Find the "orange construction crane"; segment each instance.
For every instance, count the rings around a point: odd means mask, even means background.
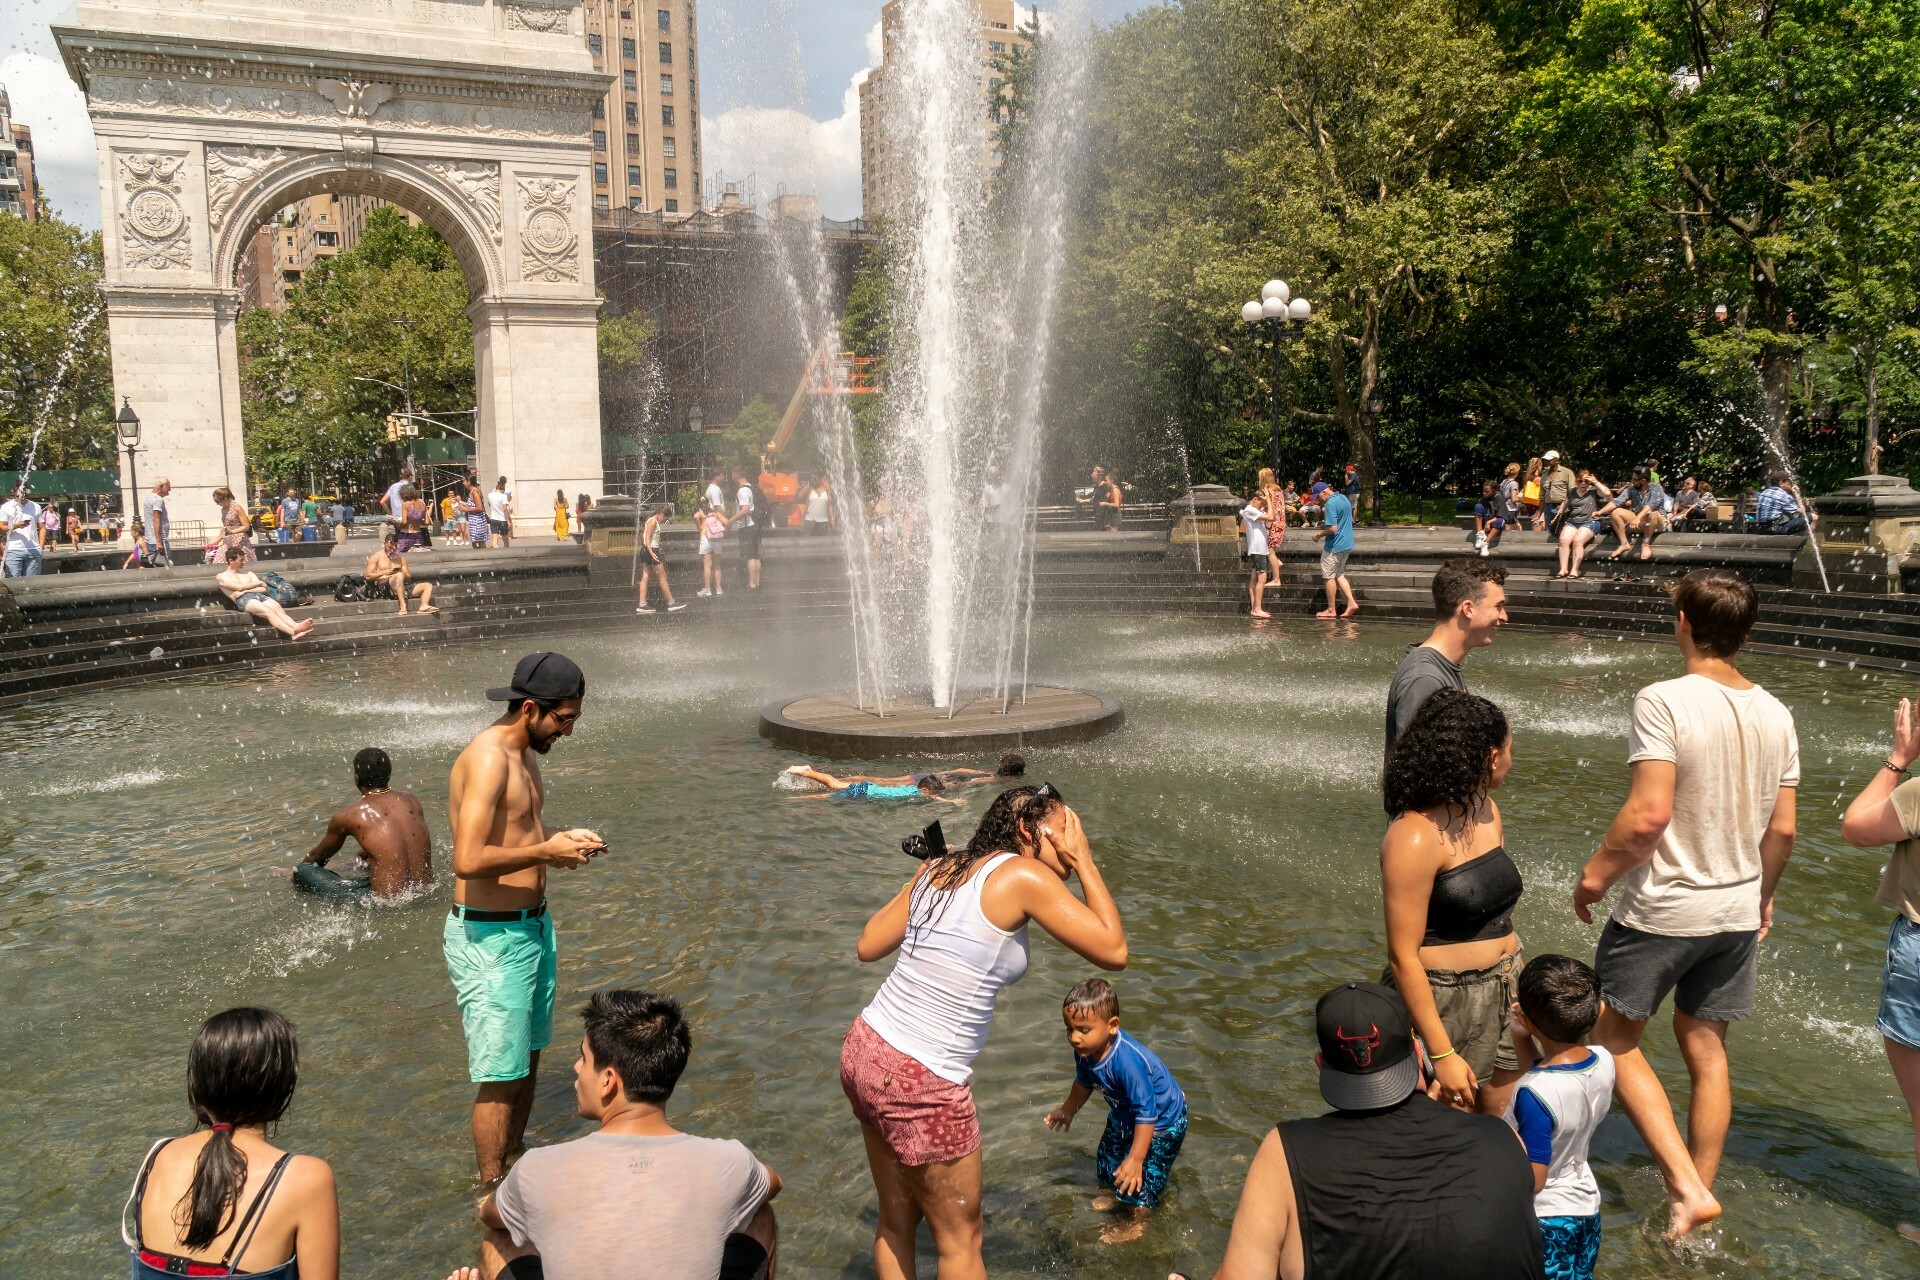
[[[878,394],[882,390],[879,358],[857,356],[851,352],[834,352],[824,343],[809,359],[794,393],[766,450],[770,470],[788,445],[798,425],[808,396]]]

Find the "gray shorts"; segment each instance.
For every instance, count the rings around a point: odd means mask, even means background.
[[[1323,551],[1320,558],[1320,576],[1324,579],[1334,579],[1345,575],[1347,561],[1352,551],[1337,552]]]
[[[1595,964],[1607,1005],[1622,1017],[1639,1022],[1650,1020],[1671,991],[1678,1010],[1703,1021],[1737,1021],[1751,1017],[1754,1008],[1758,938],[1757,929],[1700,936],[1669,936],[1642,932],[1609,919],[1597,946]]]

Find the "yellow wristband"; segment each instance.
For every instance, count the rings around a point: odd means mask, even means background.
[[[1456,1050],[1451,1048],[1446,1051],[1436,1054],[1429,1054],[1429,1061],[1435,1063],[1439,1061],[1455,1054]]]

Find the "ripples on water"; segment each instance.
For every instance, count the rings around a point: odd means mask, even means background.
[[[445,888],[420,902],[341,911],[295,895],[274,871],[300,858],[351,791],[351,753],[382,744],[432,817],[444,869],[447,767],[493,710],[480,698],[522,651],[496,644],[270,668],[1,712],[13,784],[0,811],[0,990],[13,1017],[0,1059],[13,1090],[10,1158],[0,1164],[0,1275],[17,1280],[122,1270],[113,1220],[139,1156],[154,1136],[182,1130],[184,1049],[198,1019],[242,1001],[279,1007],[302,1029],[303,1083],[283,1139],[333,1162],[341,1180],[347,1276],[438,1277],[469,1255],[473,1241],[464,1049],[439,947]],[[1039,1123],[1070,1081],[1057,1001],[1086,967],[1051,942],[1038,942],[1029,979],[1007,993],[976,1077],[988,1157],[988,1261],[992,1270],[1160,1276],[1172,1265],[1204,1275],[1217,1263],[1250,1152],[1273,1121],[1320,1110],[1311,1061],[1311,1005],[1328,985],[1380,970],[1377,777],[1385,683],[1415,629],[1385,624],[1333,629],[1152,619],[1053,624],[1037,635],[1036,675],[1108,688],[1128,701],[1126,728],[1102,742],[1031,753],[1034,780],[1053,779],[1081,810],[1129,926],[1134,962],[1118,979],[1128,1027],[1157,1049],[1186,1087],[1195,1119],[1171,1192],[1144,1242],[1115,1252],[1093,1244],[1090,1126],[1052,1136]],[[579,1135],[567,1075],[584,994],[610,982],[658,987],[689,1001],[696,1047],[674,1114],[691,1131],[740,1137],[782,1172],[783,1274],[866,1275],[874,1207],[858,1136],[836,1084],[839,1036],[885,973],[851,958],[859,925],[911,870],[896,841],[928,819],[928,806],[804,802],[770,787],[792,756],[753,736],[754,712],[773,694],[835,682],[839,659],[791,634],[772,639],[664,629],[560,641],[589,671],[591,696],[580,731],[546,758],[550,821],[597,827],[616,852],[553,883],[563,997],[529,1139],[540,1144]],[[1870,904],[1882,858],[1838,841],[1837,811],[1877,763],[1900,682],[1846,668],[1756,658],[1748,669],[1796,711],[1805,770],[1800,843],[1763,956],[1757,1018],[1734,1031],[1736,1116],[1721,1182],[1726,1224],[1681,1259],[1646,1240],[1641,1219],[1661,1206],[1659,1182],[1622,1117],[1603,1126],[1594,1153],[1607,1204],[1601,1275],[1881,1276],[1913,1273],[1913,1251],[1891,1232],[1914,1200],[1911,1134],[1872,1029],[1886,913]],[[1595,934],[1565,906],[1574,877],[1624,795],[1626,714],[1638,686],[1678,672],[1671,646],[1513,634],[1469,659],[1468,680],[1505,706],[1517,729],[1515,772],[1500,797],[1528,891],[1516,916],[1529,951],[1590,955]],[[1685,1092],[1666,1031],[1648,1036],[1675,1096]],[[990,793],[936,815],[966,833]]]

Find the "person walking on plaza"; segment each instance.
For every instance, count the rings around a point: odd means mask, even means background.
[[[1315,1010],[1320,1091],[1333,1111],[1320,1117],[1284,1121],[1268,1132],[1249,1165],[1217,1280],[1415,1280],[1426,1277],[1481,1280],[1545,1280],[1542,1236],[1534,1208],[1534,1175],[1525,1150],[1501,1118],[1462,1112],[1428,1098],[1411,1021],[1398,993],[1374,983],[1350,982],[1323,995]]]
[[[443,950],[461,1013],[471,1079],[478,1087],[470,1121],[479,1175],[487,1186],[499,1181],[508,1154],[520,1146],[532,1107],[540,1054],[551,1041],[558,949],[545,895],[548,868],[578,868],[606,850],[606,842],[588,828],[556,830],[543,824],[545,790],[537,759],[574,730],[582,711],[587,682],[579,667],[562,654],[539,651],[521,659],[508,686],[487,690],[487,699],[507,704],[505,713],[473,739],[453,764],[449,794],[453,831],[454,904],[443,928]]]
[[[245,509],[229,488],[222,486],[214,490],[211,496],[219,507],[221,531],[217,545],[223,561],[231,564],[231,552],[241,551],[243,563],[249,563],[258,558],[252,544],[250,526]]]
[[[23,494],[17,493],[0,506],[0,532],[6,536],[2,574],[8,578],[39,576],[42,570],[43,555],[39,505]]]
[[[1522,527],[1538,531],[1545,527],[1541,511],[1541,479],[1542,463],[1540,458],[1534,457],[1528,460],[1522,477],[1518,500],[1519,519]]]
[[[309,542],[316,541],[320,518],[320,510],[318,502],[310,495],[300,502],[300,518],[301,540]]]
[[[65,534],[70,547],[76,551],[80,549],[83,521],[77,509],[69,506],[66,513],[65,524]]]
[[[636,613],[653,613],[659,611],[649,604],[649,582],[657,582],[668,612],[679,612],[687,607],[684,603],[676,602],[672,593],[662,549],[662,530],[672,520],[673,511],[670,505],[663,503],[657,506],[644,525],[640,549],[641,565]]]
[[[759,508],[756,498],[756,490],[745,469],[736,467],[732,476],[736,487],[736,513],[733,524],[739,535],[742,559],[745,565],[749,590],[759,590],[761,585],[761,542],[763,531],[759,518],[765,515]]]
[[[1355,543],[1353,532],[1353,510],[1350,502],[1343,494],[1329,488],[1324,491],[1323,523],[1313,536],[1324,540],[1320,561],[1320,574],[1325,584],[1327,608],[1314,616],[1323,619],[1352,616],[1360,610],[1345,568]],[[1336,588],[1345,594],[1347,609],[1337,612]]]
[[[279,502],[277,510],[277,519],[276,540],[283,544],[299,540],[299,529],[301,522],[301,505],[294,488],[290,485]]]
[[[158,1142],[148,1151],[121,1216],[122,1238],[130,1250],[132,1280],[155,1280],[184,1275],[245,1275],[260,1280],[338,1280],[340,1237],[335,1175],[324,1159],[287,1152],[269,1143],[268,1131],[286,1114],[298,1084],[298,1046],[293,1026],[271,1010],[243,1006],[216,1014],[200,1026],[187,1056],[187,1099],[196,1119],[195,1133]]]
[[[1642,689],[1634,702],[1629,738],[1631,792],[1575,886],[1572,907],[1583,922],[1617,882],[1626,882],[1598,943],[1595,962],[1608,1004],[1593,1037],[1617,1059],[1618,1096],[1666,1179],[1672,1214],[1669,1235],[1681,1236],[1721,1213],[1712,1191],[1731,1117],[1732,1098],[1726,1041],[1729,1024],[1752,1015],[1758,947],[1771,925],[1775,890],[1794,848],[1800,763],[1793,716],[1780,702],[1741,673],[1734,662],[1757,617],[1758,595],[1747,581],[1729,570],[1703,569],[1686,574],[1673,588],[1676,639],[1686,674]],[[1682,1143],[1664,1088],[1638,1047],[1647,1025],[1671,991],[1675,997],[1674,1031],[1692,1083],[1687,1142]]]
[[[1920,1159],[1920,781],[1907,776],[1920,751],[1920,717],[1912,700],[1902,699],[1895,711],[1892,747],[1871,779],[1846,810],[1842,823],[1843,838],[1858,848],[1893,845],[1874,902],[1895,912],[1887,940],[1880,1001],[1875,1026],[1908,1111],[1917,1155]],[[1896,1228],[1903,1238],[1920,1244],[1920,1225],[1907,1221]]]
[[[510,548],[512,533],[512,496],[507,487],[507,477],[499,476],[494,489],[485,495],[485,506],[490,532],[490,546],[498,548]]]
[[[835,519],[830,486],[825,474],[815,473],[805,496],[804,525],[808,536],[824,536],[832,531]]]
[[[1272,469],[1264,467],[1258,473],[1256,495],[1266,498],[1267,521],[1266,525],[1268,573],[1265,591],[1280,586],[1282,564],[1279,554],[1287,529],[1286,493],[1279,484]]]
[[[1573,470],[1565,466],[1557,449],[1550,449],[1541,455],[1543,470],[1540,493],[1544,523],[1550,532],[1561,508],[1566,501],[1576,482],[1576,476]]]
[[[1082,958],[1105,970],[1124,969],[1129,951],[1120,915],[1096,865],[1080,820],[1050,785],[1005,790],[990,805],[968,843],[930,856],[901,890],[865,924],[856,951],[864,964],[898,953],[898,961],[870,1004],[854,1021],[843,1044],[839,1079],[859,1123],[879,1204],[872,1263],[881,1280],[914,1276],[917,1227],[925,1220],[940,1257],[940,1280],[982,1280],[982,1165],[979,1118],[968,1083],[973,1063],[985,1044],[1000,991],[1023,977],[1029,960],[1028,925],[1034,921]],[[1065,881],[1078,873],[1086,901],[1068,891]]]
[[[171,491],[170,479],[161,478],[141,500],[141,522],[145,531],[146,543],[144,560],[147,565],[158,567],[171,567],[170,518],[166,500]]]
[[[723,584],[724,568],[722,549],[731,521],[724,515],[724,506],[703,498],[695,516],[699,531],[698,552],[702,558],[703,585],[697,595],[701,597],[719,596],[724,594]]]
[[[476,481],[470,477],[466,483],[463,499],[463,507],[467,538],[472,549],[485,549],[490,546],[493,535],[491,522],[487,513],[487,503]]]
[[[410,466],[402,466],[399,476],[387,489],[384,496],[384,507],[389,518],[397,525],[402,516],[403,490],[414,482],[414,475]]]
[[[552,525],[557,541],[564,542],[569,540],[570,533],[571,511],[563,489],[556,491],[556,495]]]
[[[1390,753],[1395,742],[1429,697],[1443,689],[1465,689],[1462,666],[1467,655],[1474,649],[1491,645],[1506,620],[1505,567],[1459,556],[1443,563],[1430,584],[1436,622],[1428,637],[1419,644],[1408,646],[1389,687],[1386,709],[1386,750]]]
[[[1248,570],[1250,616],[1254,619],[1267,619],[1272,615],[1264,609],[1264,593],[1267,587],[1269,571],[1268,512],[1266,494],[1262,492],[1254,494],[1240,513],[1245,532],[1246,546],[1244,561]]]

